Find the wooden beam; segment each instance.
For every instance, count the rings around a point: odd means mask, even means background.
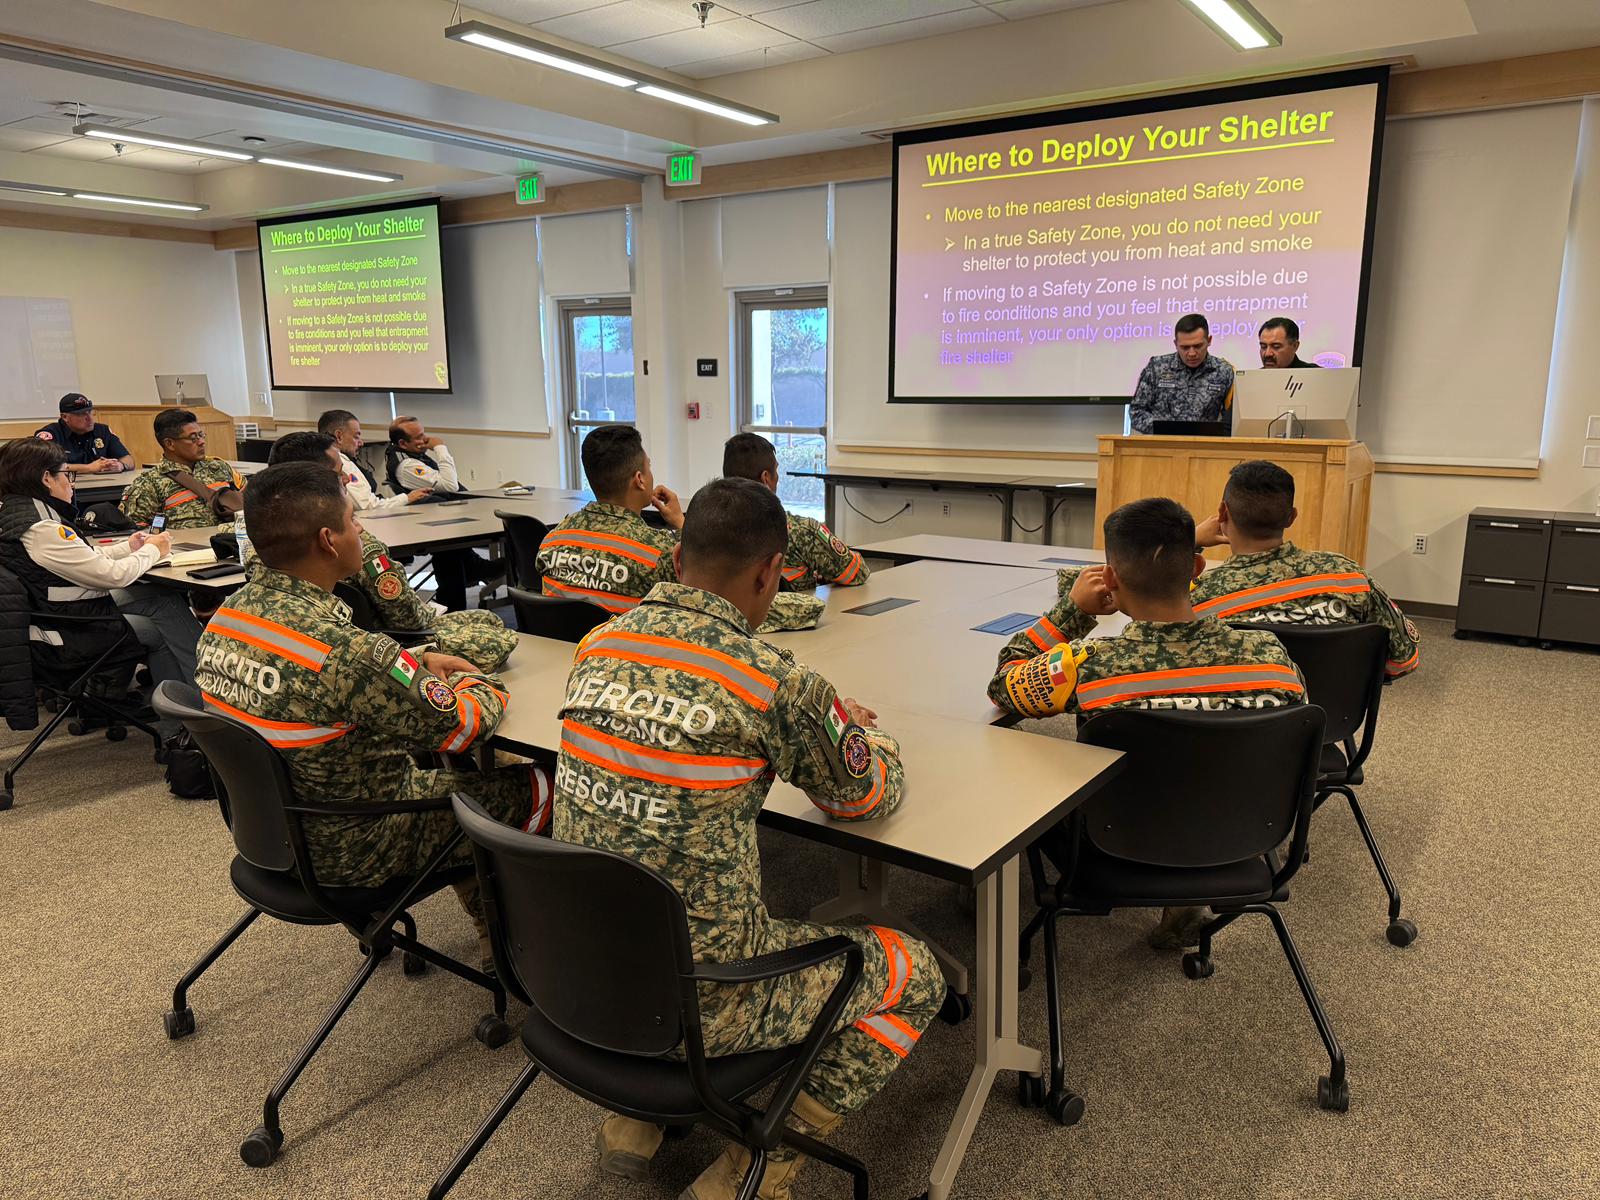
[[[47,231],[168,241],[206,245],[214,244],[211,230],[135,223],[80,216],[69,212],[46,212],[0,209],[0,226]]]
[[[1388,115],[1391,119],[1554,102],[1600,94],[1600,46],[1567,51],[1396,74],[1391,79],[1388,97]]]
[[[888,142],[878,144],[779,158],[706,166],[702,170],[702,182],[699,186],[666,188],[667,200],[690,200],[747,193],[814,186],[824,184],[890,178],[893,150]]]

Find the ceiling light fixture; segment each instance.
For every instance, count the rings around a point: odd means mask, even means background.
[[[1240,50],[1247,50],[1281,46],[1283,42],[1282,35],[1246,0],[1184,0],[1193,9],[1217,31]]]
[[[71,198],[91,202],[175,210],[189,212],[205,212],[209,206],[202,204],[185,203],[111,194],[84,192],[71,192]]]
[[[752,126],[758,126],[776,122],[777,118],[773,115],[735,107],[725,102],[714,100],[692,93],[655,84],[649,84],[638,87],[639,93],[680,105],[709,113]]]
[[[476,21],[468,21],[447,27],[445,38],[470,44],[619,87],[633,88],[641,81],[623,73],[611,65],[552,44],[529,38]]]
[[[254,154],[199,143],[142,134],[128,130],[80,124],[73,127],[73,134],[105,141],[139,145],[182,153],[215,157],[240,162],[254,161]]]
[[[69,191],[62,189],[14,181],[0,180],[0,190],[3,190],[60,197],[68,197]]]
[[[403,176],[399,175],[332,166],[304,161],[298,161],[267,156],[259,156],[256,161],[261,165],[288,168],[376,182],[390,183],[402,181]]]

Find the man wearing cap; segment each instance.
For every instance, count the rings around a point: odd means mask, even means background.
[[[92,403],[84,394],[73,392],[63,396],[59,403],[60,420],[37,430],[34,436],[41,441],[52,442],[61,449],[65,457],[64,469],[69,475],[111,473],[134,470],[134,458],[114,432],[107,426],[94,420]]]

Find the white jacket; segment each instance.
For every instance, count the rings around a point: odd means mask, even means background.
[[[453,493],[457,491],[459,480],[456,466],[447,445],[441,444],[426,452],[439,464],[437,471],[419,459],[409,456],[402,456],[396,468],[397,479],[406,491],[424,489],[439,492]]]
[[[22,537],[23,549],[34,562],[79,588],[82,594],[69,596],[50,596],[52,600],[96,599],[112,590],[129,586],[161,560],[159,546],[147,544],[132,552],[126,540],[104,547],[89,544],[75,531],[55,519],[44,519],[34,524]]]
[[[358,512],[377,509],[386,509],[403,507],[408,503],[406,495],[383,497],[377,495],[367,481],[366,476],[352,460],[341,452],[341,466],[347,489]]]

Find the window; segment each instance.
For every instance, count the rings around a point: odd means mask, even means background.
[[[583,438],[594,427],[607,424],[636,424],[632,312],[627,300],[608,300],[562,302],[560,310],[565,415],[568,441],[569,485],[586,488],[588,484],[582,473],[580,449]]]
[[[795,470],[822,470],[826,460],[828,313],[825,288],[790,288],[738,294],[739,332],[739,429],[758,433],[774,443],[780,468],[779,496],[787,508],[821,520],[824,512],[824,486],[820,479],[792,475]]]

